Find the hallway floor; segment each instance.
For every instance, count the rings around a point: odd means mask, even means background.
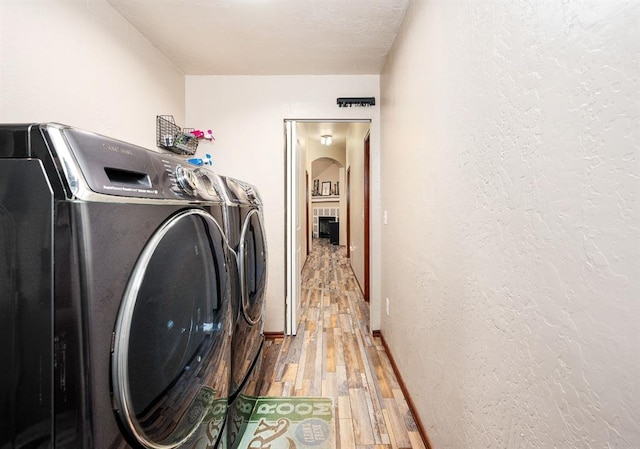
[[[296,336],[267,340],[264,361],[266,381],[263,385],[262,395],[285,396],[324,396],[334,399],[336,449],[425,448],[380,339],[372,336],[369,327],[369,305],[364,301],[359,287],[346,257],[346,248],[330,245],[327,239],[314,239],[314,248],[304,268],[302,289],[303,313]]]

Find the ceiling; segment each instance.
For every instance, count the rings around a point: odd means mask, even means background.
[[[332,135],[332,145],[346,146],[346,138],[350,123],[346,122],[304,122],[304,128],[305,138],[310,141],[313,141],[319,143],[322,135]]]
[[[379,74],[401,24],[409,0],[106,0],[186,75],[348,75]]]

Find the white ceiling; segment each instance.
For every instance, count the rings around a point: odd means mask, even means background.
[[[345,122],[304,122],[304,128],[305,138],[310,141],[320,143],[320,139],[322,135],[332,135],[332,145],[346,146],[346,137],[349,127],[349,123]]]
[[[188,75],[322,75],[379,74],[403,19],[408,0],[107,0],[113,7],[181,70]]]

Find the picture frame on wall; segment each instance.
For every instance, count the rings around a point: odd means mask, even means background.
[[[331,195],[331,182],[329,181],[325,182],[322,182],[322,196],[327,196]]]
[[[320,181],[317,179],[313,181],[313,192],[312,194],[316,196],[320,194]]]

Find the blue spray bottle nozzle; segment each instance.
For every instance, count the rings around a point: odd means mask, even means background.
[[[200,158],[191,158],[187,160],[188,163],[194,165],[198,166],[202,166],[203,164],[203,160]]]
[[[210,154],[206,154],[205,157],[207,159],[203,160],[202,158],[193,158],[187,159],[188,163],[196,166],[211,165],[212,165],[212,161],[211,156]]]

